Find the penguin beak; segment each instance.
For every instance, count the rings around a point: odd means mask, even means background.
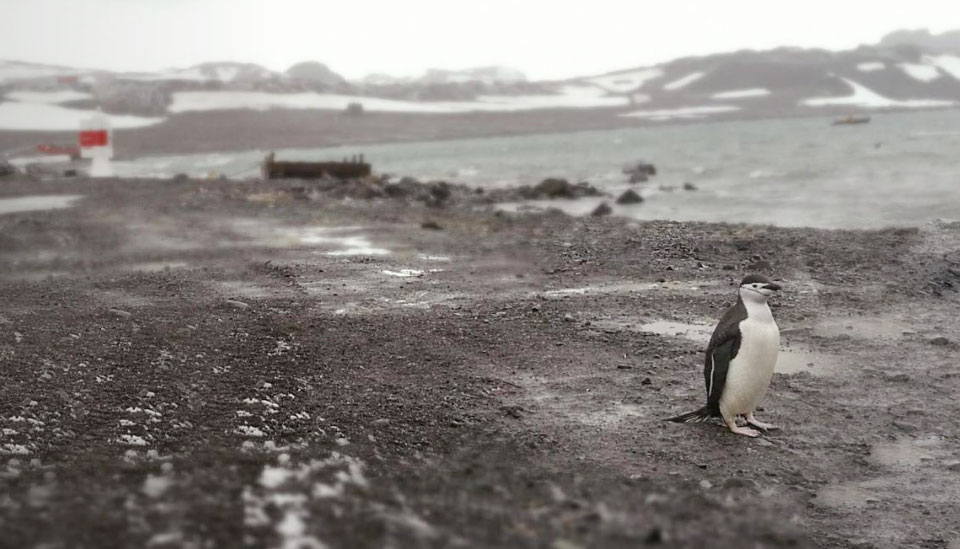
[[[782,289],[781,286],[775,283],[768,283],[764,285],[764,289],[768,289],[774,291],[779,291]]]

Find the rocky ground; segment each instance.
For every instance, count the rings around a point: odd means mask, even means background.
[[[960,427],[957,306],[960,281],[960,225],[863,232],[573,218],[554,212],[520,215],[496,211],[497,197],[417,186],[401,192],[376,185],[360,193],[327,184],[195,181],[41,181],[13,180],[0,183],[0,201],[26,195],[83,194],[69,209],[0,214],[0,539],[9,547],[593,547],[959,547]],[[716,425],[675,425],[661,419],[702,405],[703,333],[733,298],[738,277],[758,269],[782,281],[787,290],[773,305],[784,335],[782,362],[760,417],[783,427],[755,440],[736,436]]]

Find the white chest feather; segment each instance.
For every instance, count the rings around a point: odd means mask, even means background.
[[[780,338],[779,329],[766,303],[746,303],[748,318],[740,323],[741,341],[737,356],[731,361],[720,402],[721,410],[729,414],[745,414],[753,411],[763,398],[770,383],[775,367],[779,350]]]

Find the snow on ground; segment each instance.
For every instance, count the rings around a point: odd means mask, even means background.
[[[0,61],[0,84],[12,81],[19,80],[54,77],[60,75],[75,75],[78,70],[60,67],[54,67],[6,61]]]
[[[886,67],[885,63],[881,62],[864,62],[857,65],[858,70],[865,72],[873,72],[875,71],[884,70]]]
[[[662,76],[664,71],[655,68],[610,74],[600,76],[586,79],[585,80],[610,92],[626,93],[638,90],[648,81]]]
[[[732,90],[713,94],[711,98],[715,100],[749,98],[760,97],[770,95],[771,92],[767,89],[763,88],[754,88],[750,89]]]
[[[360,102],[367,111],[436,113],[452,113],[478,111],[513,111],[549,108],[606,107],[626,106],[629,99],[622,97],[608,97],[603,90],[587,86],[566,86],[557,95],[493,96],[479,96],[476,101],[420,102],[335,94],[305,93],[284,94],[261,92],[234,92],[230,91],[208,92],[175,92],[169,111],[174,113],[197,111],[238,109],[265,110],[278,108],[302,109],[343,110],[351,103]]]
[[[891,108],[895,107],[912,108],[944,107],[955,105],[954,101],[923,99],[916,99],[900,100],[887,98],[849,79],[842,78],[852,89],[853,93],[849,96],[837,97],[812,98],[801,101],[801,105],[814,107],[827,106],[855,106],[869,108]]]
[[[906,63],[902,63],[898,65],[910,77],[923,82],[929,82],[935,80],[941,76],[938,67],[929,65]]]
[[[16,91],[5,94],[5,99],[28,103],[35,103],[54,104],[94,98],[91,94],[72,90],[65,90],[61,91]]]
[[[924,61],[935,65],[955,78],[960,80],[960,57],[953,55],[941,55],[937,56],[925,56]]]
[[[706,74],[703,72],[695,72],[668,83],[663,86],[663,89],[669,91],[673,91],[681,89],[702,78]]]
[[[38,103],[5,102],[0,104],[0,130],[47,131],[75,131],[79,129],[81,120],[90,118],[96,112],[90,110],[70,109],[57,105]],[[154,125],[165,120],[161,118],[151,118],[128,115],[106,115],[114,129],[136,128]]]
[[[674,109],[636,111],[620,115],[626,117],[633,117],[644,118],[652,120],[667,120],[677,118],[701,118],[708,115],[736,111],[740,110],[740,107],[728,105],[715,105],[711,106],[705,106],[685,107]]]
[[[120,75],[124,80],[152,81],[177,80],[186,81],[193,81],[200,82],[214,79],[205,74],[198,68],[191,68],[189,69],[171,70],[155,73],[129,73]]]

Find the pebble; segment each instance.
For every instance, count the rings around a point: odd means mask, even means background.
[[[707,480],[701,480],[699,484],[702,489],[708,490],[712,488],[713,486],[711,482]]]
[[[571,322],[575,320],[573,316],[570,314],[568,313],[563,316],[564,321]]]

